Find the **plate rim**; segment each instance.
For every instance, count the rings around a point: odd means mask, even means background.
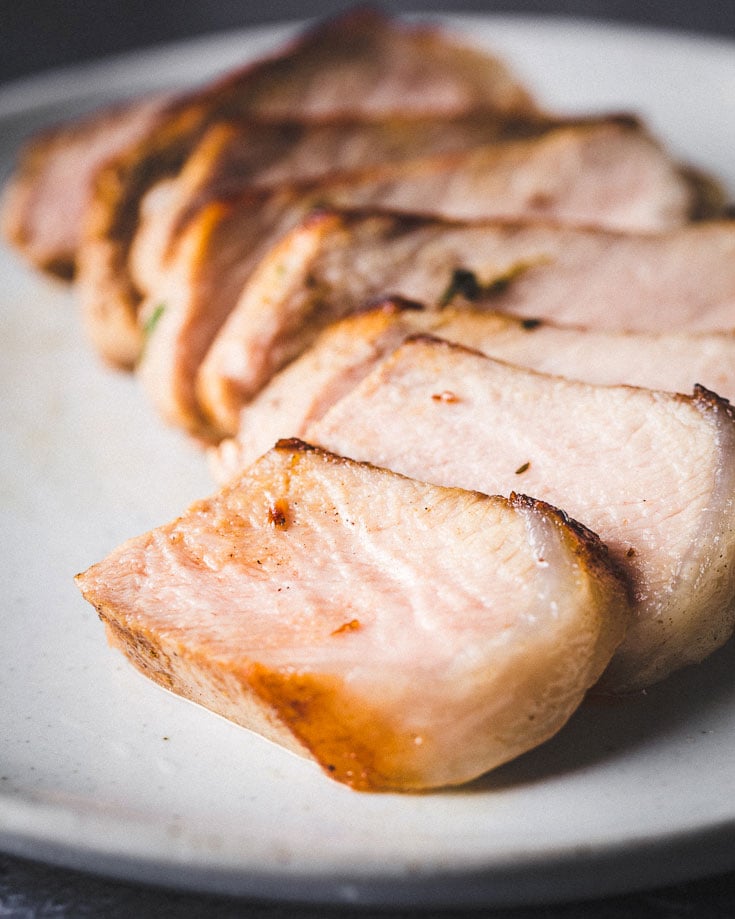
[[[435,868],[372,875],[325,866],[322,872],[285,873],[276,866],[271,871],[260,868],[244,872],[235,866],[205,865],[156,857],[143,860],[109,847],[107,851],[65,840],[45,839],[41,845],[18,832],[0,837],[9,843],[5,851],[15,856],[120,882],[136,882],[171,890],[255,898],[288,903],[300,902],[350,906],[443,908],[488,906],[503,908],[548,905],[587,899],[593,900],[711,877],[735,869],[735,853],[731,845],[735,835],[735,817],[708,827],[682,831],[662,837],[643,833],[639,838],[599,848],[567,845],[550,857],[533,853],[524,858],[521,854],[488,867],[472,866],[468,870]],[[645,872],[641,872],[641,859],[646,858]]]

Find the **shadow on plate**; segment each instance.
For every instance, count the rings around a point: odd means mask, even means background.
[[[614,755],[661,742],[669,734],[687,732],[693,738],[707,732],[711,717],[724,707],[735,712],[735,639],[699,665],[684,668],[656,686],[635,695],[616,697],[589,696],[564,728],[550,740],[515,760],[458,789],[453,793],[466,793],[496,791],[543,781],[592,766]]]

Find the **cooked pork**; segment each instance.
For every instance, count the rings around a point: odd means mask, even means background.
[[[735,423],[730,404],[698,386],[690,397],[627,387],[606,387],[573,382],[507,365],[445,342],[422,339],[403,344],[308,430],[307,436],[323,447],[434,483],[505,494],[520,488],[560,507],[598,533],[631,578],[635,601],[633,622],[602,683],[616,692],[638,689],[661,679],[680,666],[702,660],[732,634],[735,617],[735,530],[733,526]]]
[[[16,169],[4,193],[1,218],[3,234],[37,267],[65,279],[70,279],[75,273],[75,257],[80,241],[83,217],[92,194],[93,177],[105,162],[146,134],[160,115],[168,99],[161,95],[138,101],[117,104],[74,122],[48,129],[32,138],[20,152]]]
[[[599,540],[552,507],[520,495],[505,499],[428,485],[291,442],[281,443],[238,481],[172,523],[128,542],[78,578],[79,586],[105,623],[109,637],[141,671],[158,683],[317,762],[328,775],[359,790],[416,790],[465,782],[539,744],[563,725],[605,666],[622,637],[629,614],[625,586],[611,568]]]
[[[213,202],[205,207],[180,240],[175,257],[160,278],[155,291],[144,305],[142,314],[145,344],[137,366],[138,376],[159,412],[168,421],[208,440],[215,435],[199,411],[195,388],[196,374],[216,329],[222,325],[259,261],[304,212],[297,199],[288,193],[274,194],[254,192],[245,199],[242,195],[236,202]],[[106,334],[110,321],[93,323],[92,334]]]
[[[304,437],[310,426],[361,381],[378,362],[412,334],[429,334],[473,349],[500,360],[543,372],[602,385],[626,384],[673,392],[690,392],[697,382],[729,398],[735,398],[735,333],[693,334],[673,331],[656,334],[599,332],[551,325],[539,321],[465,309],[422,310],[418,305],[389,300],[374,309],[347,318],[325,330],[305,353],[273,377],[269,383],[240,413],[237,437],[222,442],[211,454],[215,477],[223,483],[239,473],[283,436]]]
[[[503,64],[491,55],[460,44],[437,28],[400,24],[374,11],[354,11],[316,27],[273,56],[256,62],[200,90],[183,95],[168,107],[151,130],[97,174],[79,264],[84,309],[95,319],[115,313],[115,327],[121,337],[117,348],[113,336],[94,335],[93,341],[104,345],[103,355],[111,362],[126,366],[134,363],[140,343],[129,320],[140,298],[127,269],[129,247],[139,223],[139,207],[146,192],[163,179],[176,175],[207,130],[218,121],[247,117],[259,120],[319,123],[341,120],[383,120],[393,117],[411,118],[454,117],[471,113],[492,112],[513,117],[537,117],[537,109],[526,91]]]
[[[207,437],[213,427],[193,397],[195,376],[225,318],[237,304],[238,315],[254,313],[256,323],[263,315],[262,282],[243,288],[239,306],[228,272],[240,253],[239,281],[273,245],[274,227],[282,234],[302,218],[306,209],[318,203],[338,207],[367,206],[471,220],[499,217],[522,218],[543,215],[561,221],[618,225],[650,231],[685,221],[691,202],[689,185],[665,154],[638,127],[627,122],[605,121],[554,130],[536,139],[482,147],[472,151],[383,166],[274,193],[271,202],[255,205],[252,192],[238,199],[209,203],[188,223],[161,278],[161,288],[149,293],[148,305],[166,303],[165,318],[148,338],[141,369],[149,381],[148,390],[166,420]],[[293,257],[297,262],[308,258],[319,240],[307,238]],[[268,289],[277,282],[271,261],[264,269]],[[145,373],[148,362],[166,372]],[[196,326],[196,335],[182,333],[183,328]],[[281,317],[275,317],[275,332],[284,325]],[[259,228],[258,209],[267,215]],[[277,221],[272,218],[276,210],[283,211]]]
[[[686,174],[638,123],[626,118],[610,118],[558,127],[537,138],[495,144],[375,170],[369,181],[355,187],[351,176],[335,184],[333,193],[349,207],[376,207],[417,214],[447,216],[457,220],[473,220],[490,216],[516,219],[521,216],[547,219],[573,225],[584,225],[628,231],[661,232],[689,220],[695,203],[696,189]],[[435,205],[435,199],[449,202],[446,214]],[[487,207],[493,196],[498,200],[492,207]]]
[[[144,293],[154,286],[179,229],[186,225],[188,217],[211,200],[236,194],[249,187],[270,188],[299,181],[311,181],[380,164],[468,149],[498,141],[539,134],[556,124],[548,119],[537,118],[512,119],[491,111],[451,118],[393,118],[386,121],[336,121],[324,124],[293,123],[221,122],[214,124],[195,147],[178,175],[159,182],[145,195],[140,208],[140,218],[131,249],[128,267],[137,289]]]
[[[309,216],[284,239],[255,273],[201,366],[197,385],[200,403],[216,428],[231,434],[237,429],[239,410],[281,366],[301,352],[328,323],[354,311],[375,297],[389,292],[433,306],[470,301],[477,307],[596,329],[664,332],[676,327],[694,330],[735,329],[735,222],[698,223],[661,234],[621,234],[540,223],[457,225],[435,220],[408,220],[398,215],[325,212]],[[695,377],[685,381],[686,391],[697,381],[720,391],[711,379]]]

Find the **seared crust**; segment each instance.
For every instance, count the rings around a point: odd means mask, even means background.
[[[319,309],[318,288],[302,292],[309,320],[281,296],[282,318],[262,308],[295,281],[288,271],[279,282],[275,257],[261,261],[278,238],[295,226],[309,208],[324,202],[333,207],[370,207],[470,221],[495,218],[543,218],[574,225],[602,220],[604,225],[648,232],[682,224],[688,207],[690,193],[671,161],[645,133],[617,118],[598,122],[556,129],[535,139],[483,146],[473,150],[382,165],[352,173],[260,192],[265,196],[260,212],[270,215],[260,228],[252,218],[253,190],[222,202],[223,221],[217,232],[222,247],[194,246],[207,260],[195,265],[187,253],[203,216],[215,205],[211,203],[190,222],[161,278],[161,286],[148,292],[148,303],[165,302],[171,308],[146,350],[146,363],[156,351],[173,372],[170,381],[160,374],[149,391],[164,418],[202,437],[217,436],[217,419],[204,419],[199,399],[207,399],[205,376],[221,376],[219,342],[229,357],[230,321],[255,327],[261,363],[249,392],[239,378],[236,383],[246,397],[253,396],[273,372],[296,355],[333,316]],[[294,259],[304,269],[312,249],[318,249],[318,232],[309,240],[308,228],[300,228]],[[238,296],[232,297],[233,280],[218,261],[231,258],[238,246],[241,256],[238,277],[243,281]],[[215,287],[176,284],[170,296],[171,281],[196,275],[217,277]],[[631,201],[627,197],[630,169],[641,173]],[[196,322],[198,335],[187,340],[180,330]],[[227,287],[226,298],[217,286]],[[248,232],[239,231],[245,220]],[[279,211],[277,224],[270,218]],[[250,274],[239,271],[247,264]]]

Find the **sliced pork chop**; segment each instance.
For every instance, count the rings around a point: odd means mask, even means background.
[[[607,121],[561,128],[536,139],[487,146],[468,151],[384,166],[274,193],[273,202],[259,206],[268,215],[281,208],[278,226],[281,235],[297,223],[315,203],[338,207],[376,207],[461,220],[476,220],[507,217],[522,219],[543,214],[558,221],[628,225],[628,229],[660,229],[686,220],[691,202],[691,187],[659,147],[639,127],[626,121]],[[147,342],[142,366],[153,360],[168,370],[156,374],[148,391],[165,419],[201,435],[210,437],[213,427],[193,396],[195,376],[226,317],[237,306],[238,314],[253,312],[257,323],[263,315],[262,300],[243,284],[241,302],[230,296],[236,287],[225,275],[224,260],[234,260],[237,247],[250,268],[273,244],[270,215],[259,232],[252,191],[239,199],[209,203],[189,222],[162,277],[162,289],[149,294],[149,303],[166,303],[167,323],[161,323]],[[309,259],[319,240],[308,238],[294,255],[295,260]],[[216,279],[216,284],[176,283],[195,274]],[[183,335],[181,329],[196,322],[197,336]],[[276,317],[271,342],[283,326],[282,317]],[[211,232],[213,219],[220,221],[215,235]],[[270,278],[272,266],[264,269]],[[216,237],[217,247],[208,243]]]
[[[324,447],[435,483],[504,494],[521,488],[559,506],[599,534],[631,578],[635,598],[634,617],[626,638],[602,681],[605,688],[618,692],[639,689],[661,679],[680,666],[700,661],[730,637],[735,619],[735,529],[733,521],[735,478],[735,422],[730,404],[698,386],[690,397],[627,387],[606,387],[573,382],[507,365],[443,341],[420,339],[403,344],[307,431],[308,438]]]
[[[129,255],[129,271],[137,288],[144,294],[154,285],[180,227],[186,226],[187,218],[210,200],[235,194],[248,187],[274,187],[299,181],[310,181],[383,163],[468,149],[504,139],[538,135],[556,124],[549,119],[536,118],[512,119],[492,111],[451,118],[394,118],[384,121],[336,121],[324,124],[236,122],[219,122],[210,127],[192,152],[178,175],[161,181],[146,194],[140,207],[140,219]]]
[[[269,121],[328,122],[336,119],[381,120],[391,117],[448,117],[490,111],[511,116],[536,116],[537,110],[529,94],[505,65],[491,55],[460,43],[442,30],[425,25],[409,26],[372,11],[358,10],[317,25],[272,56],[253,63],[197,91],[183,95],[168,107],[150,131],[97,175],[78,263],[84,311],[103,319],[115,312],[118,338],[98,336],[92,340],[104,346],[103,354],[110,362],[129,367],[134,362],[140,345],[128,316],[134,315],[140,298],[128,270],[129,248],[139,223],[140,204],[147,191],[164,178],[175,176],[210,126],[221,120],[246,117]]]
[[[3,234],[36,267],[65,279],[73,278],[84,215],[92,194],[94,176],[104,163],[148,132],[165,107],[169,97],[159,96],[117,104],[74,122],[53,127],[31,138],[19,153],[15,171],[4,192],[0,221]]]
[[[491,217],[512,219],[537,217],[568,224],[638,232],[661,232],[690,220],[698,191],[687,175],[637,121],[622,117],[604,119],[558,127],[536,138],[487,145],[465,152],[429,157],[375,170],[369,181],[355,187],[350,175],[330,188],[340,207],[380,207],[396,211],[466,220]],[[436,199],[449,202],[445,213],[434,204]]]
[[[656,334],[599,332],[565,327],[493,313],[463,309],[423,310],[417,305],[390,299],[377,308],[347,318],[325,330],[302,356],[283,369],[240,413],[237,437],[223,441],[211,454],[214,476],[223,483],[235,476],[282,437],[302,437],[317,420],[370,373],[377,363],[411,335],[427,333],[481,352],[497,359],[546,373],[603,385],[627,384],[672,392],[690,392],[697,383],[735,399],[735,333],[692,334],[673,331]]]
[[[469,300],[477,307],[596,329],[662,332],[679,327],[692,330],[735,329],[735,221],[698,223],[660,234],[624,234],[565,227],[546,223],[458,225],[436,220],[407,220],[399,215],[324,212],[310,216],[284,239],[258,268],[202,364],[197,385],[200,404],[219,430],[232,434],[237,428],[239,411],[282,365],[302,351],[326,324],[354,311],[373,298],[389,293],[433,306]],[[687,380],[687,390],[695,382],[708,383],[707,378]]]
[[[465,782],[539,744],[563,726],[620,642],[629,616],[625,585],[612,570],[597,538],[548,505],[518,495],[505,499],[428,485],[289,441],[280,444],[237,482],[170,524],[130,541],[76,579],[84,595],[96,607],[110,638],[147,677],[314,760],[332,777],[359,790],[416,790]]]

